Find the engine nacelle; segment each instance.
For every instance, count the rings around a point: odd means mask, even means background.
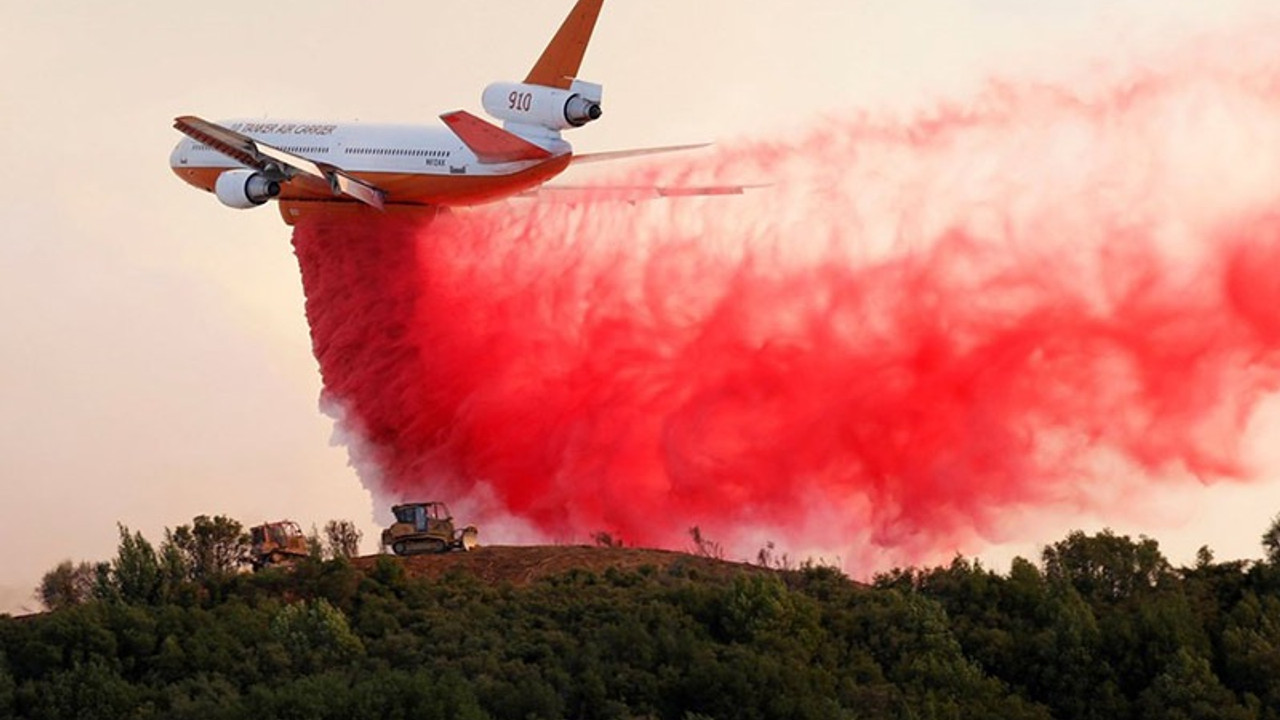
[[[281,190],[279,182],[267,178],[257,171],[246,169],[238,169],[224,172],[218,176],[215,185],[215,193],[220,202],[228,206],[239,209],[247,209],[262,205],[266,201],[279,195]]]
[[[521,83],[493,83],[485,89],[482,96],[482,104],[487,113],[493,117],[510,122],[543,127],[552,130],[562,130],[582,126],[601,117],[602,113],[601,104],[602,86],[575,80],[569,90]]]

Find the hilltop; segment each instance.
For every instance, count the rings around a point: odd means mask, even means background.
[[[1280,720],[1280,524],[1279,519],[1264,538],[1267,560],[1216,562],[1205,548],[1194,567],[1173,568],[1152,539],[1077,532],[1046,548],[1038,565],[1019,557],[1006,576],[959,557],[945,568],[895,570],[866,587],[825,566],[783,570],[664,550],[580,546],[488,547],[444,555],[308,558],[291,567],[246,574],[208,547],[188,543],[182,526],[157,551],[140,535],[121,527],[121,545],[110,562],[63,568],[72,584],[54,611],[22,618],[0,618],[0,717],[257,718],[542,718],[703,720],[713,718],[998,717],[1013,720],[1144,720],[1167,717]],[[224,519],[196,518],[201,533],[239,530]]]
[[[574,545],[570,546],[481,546],[469,552],[417,555],[398,558],[410,578],[438,579],[447,574],[457,572],[468,574],[486,583],[524,586],[541,579],[565,574],[575,570],[599,574],[609,569],[633,571],[646,567],[664,571],[676,566],[683,572],[695,572],[709,578],[725,578],[742,573],[767,573],[774,572],[761,566],[674,551],[655,549]],[[354,566],[369,571],[382,555],[372,555],[353,559]]]

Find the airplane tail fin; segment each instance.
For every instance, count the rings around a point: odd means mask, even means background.
[[[574,7],[525,79],[526,84],[569,90],[579,70],[604,0],[579,0]]]
[[[482,105],[489,116],[503,121],[506,130],[521,137],[539,142],[559,141],[561,131],[582,126],[601,118],[603,86],[578,79],[577,75],[603,5],[604,0],[578,0],[523,82],[519,83],[497,82],[486,87],[481,96]]]

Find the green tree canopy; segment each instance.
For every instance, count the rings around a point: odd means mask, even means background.
[[[79,604],[92,597],[96,581],[96,570],[93,564],[87,562],[73,563],[70,559],[60,563],[44,575],[37,590],[37,596],[45,607],[50,610],[59,610]]]
[[[191,579],[199,580],[215,578],[235,572],[246,557],[251,544],[239,521],[220,515],[212,517],[201,515],[196,517],[190,525],[182,525],[171,531],[167,531],[166,542],[176,548]]]
[[[1045,574],[1051,581],[1071,584],[1085,597],[1096,600],[1116,601],[1153,588],[1172,577],[1172,567],[1160,551],[1157,541],[1143,536],[1136,542],[1127,536],[1117,536],[1108,528],[1092,537],[1080,531],[1073,532],[1065,539],[1045,548],[1042,555]]]

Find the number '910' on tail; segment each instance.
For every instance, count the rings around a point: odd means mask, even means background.
[[[523,82],[500,82],[489,85],[483,92],[482,105],[489,115],[505,122],[506,129],[519,135],[534,138],[558,138],[560,131],[582,126],[602,117],[602,89],[600,85],[579,80],[577,75],[603,4],[603,0],[578,0]]]

